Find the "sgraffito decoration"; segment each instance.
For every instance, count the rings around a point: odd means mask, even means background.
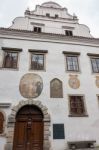
[[[43,88],[43,83],[42,78],[38,75],[33,73],[30,73],[26,74],[21,78],[19,88],[21,95],[26,98],[34,98],[38,97],[41,93]]]
[[[60,79],[54,78],[50,83],[50,97],[53,98],[63,98],[63,94],[62,81],[58,80]]]
[[[76,89],[80,87],[80,82],[78,78],[76,77],[79,75],[69,75],[70,77],[68,82],[70,87],[74,89]]]

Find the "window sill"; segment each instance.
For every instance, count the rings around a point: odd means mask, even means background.
[[[66,73],[74,73],[81,74],[81,71],[75,71],[71,70],[73,71],[66,70]]]
[[[12,68],[0,68],[0,70],[4,70],[13,71],[19,71],[19,68],[14,69]]]
[[[77,115],[69,114],[68,117],[88,117],[88,115],[87,114]]]
[[[31,71],[34,72],[32,71],[37,72],[46,72],[46,70],[37,70],[29,69],[29,71]]]
[[[95,75],[99,74],[99,72],[92,72],[93,75],[97,74]]]

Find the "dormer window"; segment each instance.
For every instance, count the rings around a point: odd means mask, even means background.
[[[65,35],[68,36],[73,36],[73,32],[70,30],[65,30]]]
[[[42,33],[41,32],[41,28],[39,27],[34,27],[34,32]]]
[[[47,15],[45,16],[50,17],[50,14],[48,13],[45,14]]]
[[[58,14],[55,14],[55,18],[58,18],[59,17]]]

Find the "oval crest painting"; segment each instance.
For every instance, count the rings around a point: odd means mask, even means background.
[[[67,82],[69,82],[69,86],[74,89],[76,89],[80,87],[80,82],[78,78],[77,79],[77,75],[70,75],[69,81]]]
[[[19,87],[20,92],[23,97],[28,98],[34,98],[38,97],[41,93],[43,88],[43,83],[42,79],[39,75],[31,73],[27,73],[29,74],[25,74],[21,79]]]

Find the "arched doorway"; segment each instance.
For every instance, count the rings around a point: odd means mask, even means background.
[[[43,134],[44,130],[43,115],[41,111],[37,106],[31,105],[27,105],[23,107],[22,107],[18,112],[16,116],[16,120],[15,125],[14,133],[13,150],[43,150],[43,144],[44,132]]]

